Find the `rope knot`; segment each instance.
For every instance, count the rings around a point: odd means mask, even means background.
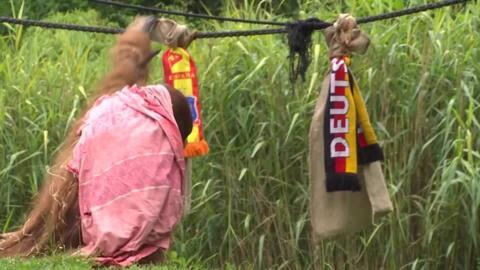
[[[300,20],[287,24],[286,28],[288,32],[288,38],[290,66],[290,81],[294,84],[299,74],[304,82],[305,80],[305,75],[310,63],[310,58],[311,36],[314,30],[329,26],[330,24],[315,18],[310,18],[306,20]]]

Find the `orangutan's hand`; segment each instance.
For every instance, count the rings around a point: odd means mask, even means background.
[[[150,36],[150,33],[155,26],[157,22],[157,18],[156,17],[152,15],[153,16],[137,16],[133,22],[128,26],[126,30],[127,32],[132,31],[147,32]]]

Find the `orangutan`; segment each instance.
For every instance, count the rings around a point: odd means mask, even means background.
[[[55,158],[50,170],[46,174],[40,191],[33,202],[33,206],[24,224],[16,231],[0,235],[0,257],[19,256],[27,256],[37,254],[45,250],[52,242],[56,248],[68,249],[82,247],[81,222],[79,207],[79,180],[77,175],[66,169],[69,162],[72,158],[74,149],[79,141],[80,135],[78,131],[81,127],[84,119],[99,97],[113,95],[127,86],[136,86],[140,88],[147,84],[149,70],[148,63],[157,54],[151,50],[151,42],[148,31],[154,22],[151,18],[139,17],[130,25],[124,33],[119,35],[116,43],[111,52],[112,68],[104,77],[99,84],[91,100],[84,111],[73,126]],[[174,118],[183,142],[191,131],[192,127],[192,121],[189,106],[186,99],[181,92],[165,85],[170,96]],[[119,145],[119,147],[128,147],[128,145]]]

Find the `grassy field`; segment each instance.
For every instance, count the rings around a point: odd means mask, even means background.
[[[24,259],[5,259],[0,262],[0,270],[68,270],[88,270],[92,269],[93,262],[86,259],[59,254],[61,255],[54,255],[43,257]],[[134,270],[178,270],[189,269],[193,270],[210,269],[205,266],[189,262],[185,259],[179,258],[175,255],[173,257],[171,252],[168,261],[162,265],[155,265],[133,266],[127,269]],[[114,267],[104,268],[105,269],[119,269]],[[226,269],[231,269],[233,268],[226,267]]]
[[[313,60],[305,83],[297,82],[294,92],[288,80],[288,52],[284,35],[195,41],[190,49],[198,65],[206,136],[211,148],[209,156],[194,160],[193,209],[178,228],[173,249],[179,257],[169,266],[151,269],[178,269],[199,265],[207,269],[231,266],[241,269],[310,269],[315,263],[329,269],[480,269],[480,76],[480,3],[471,1],[466,7],[449,8],[361,26],[372,38],[372,46],[366,55],[353,58],[353,71],[358,79],[378,136],[386,154],[384,170],[395,210],[374,227],[361,233],[321,243],[316,250],[310,242],[308,164],[308,129],[320,83],[328,67],[327,51],[321,34],[314,34]],[[6,36],[0,36],[0,187],[0,227],[5,232],[21,224],[32,196],[38,189],[44,172],[77,113],[106,69],[108,50],[114,42],[114,36],[13,27]],[[404,1],[315,1],[303,0],[301,15],[305,18],[313,16],[332,21],[339,12],[347,11],[358,17],[404,8]],[[1,260],[0,269],[89,269],[90,262],[59,256],[32,260]],[[225,15],[268,18],[272,12],[270,0],[255,4],[247,0],[237,6],[233,0],[226,5]],[[47,20],[94,25],[113,25],[91,10],[50,16]],[[214,30],[254,28],[252,26],[230,23],[196,22],[199,29]],[[161,82],[161,63],[159,58],[154,64],[152,81]]]

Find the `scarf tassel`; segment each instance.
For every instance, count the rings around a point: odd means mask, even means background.
[[[361,147],[360,150],[358,154],[359,164],[365,164],[370,163],[381,160],[384,160],[384,156],[383,152],[381,148],[378,144],[371,144],[373,145],[368,145],[364,147]]]
[[[360,191],[361,189],[360,181],[359,180],[357,174],[350,173],[346,173],[340,174],[334,173],[332,174],[327,174],[326,185],[327,192],[342,191]]]

